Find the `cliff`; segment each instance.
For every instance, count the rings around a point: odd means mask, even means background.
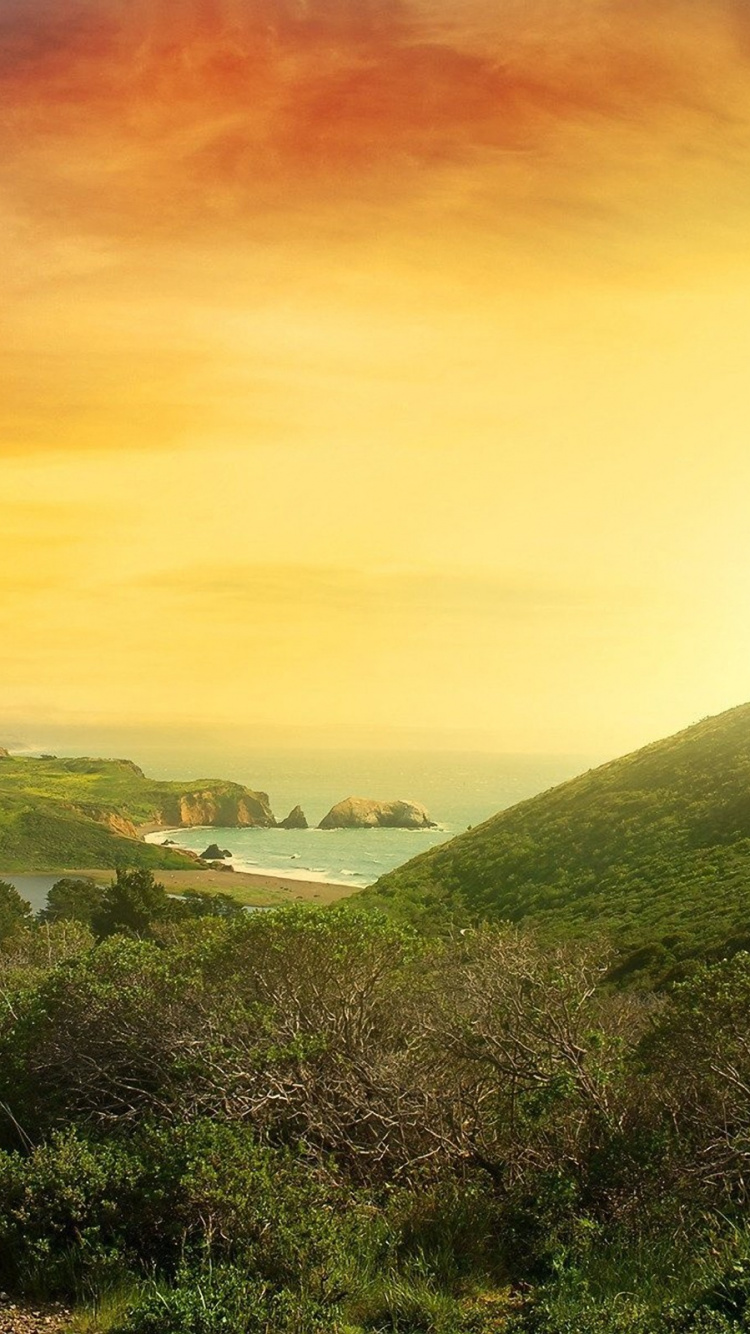
[[[321,822],[318,828],[325,829],[362,828],[383,828],[422,829],[435,827],[425,807],[418,803],[400,800],[387,801],[350,797],[335,805]]]
[[[155,817],[155,823],[171,827],[274,827],[276,822],[266,793],[252,792],[239,786],[225,783],[210,783],[200,789],[167,796]]]

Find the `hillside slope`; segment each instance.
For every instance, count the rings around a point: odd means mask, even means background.
[[[241,785],[220,780],[200,780],[192,782],[164,782],[148,779],[136,765],[126,760],[69,759],[12,757],[0,755],[0,870],[11,871],[106,867],[123,864],[182,869],[188,860],[182,853],[143,843],[138,834],[140,826],[249,825],[269,826],[275,823],[266,794],[253,792]]]
[[[643,967],[658,972],[685,958],[750,944],[750,705],[744,705],[595,770],[504,812],[450,842],[426,853],[384,877],[354,900],[358,905],[376,907],[425,927],[438,927],[447,921],[528,920],[554,935],[586,936],[600,930],[612,934],[620,947],[623,971]]]

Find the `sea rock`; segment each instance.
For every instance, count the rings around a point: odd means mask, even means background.
[[[225,849],[221,850],[217,844],[213,843],[200,855],[202,860],[213,861],[218,861],[222,859],[231,857],[233,855],[230,850]]]
[[[420,829],[436,827],[424,806],[418,803],[400,800],[386,801],[350,797],[334,806],[318,826],[322,829],[358,828],[387,828]]]
[[[284,820],[279,823],[278,827],[287,830],[305,830],[309,828],[308,822],[304,813],[301,807],[297,805]]]

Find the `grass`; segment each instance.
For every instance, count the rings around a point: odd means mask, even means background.
[[[217,814],[216,823],[238,824],[238,808],[243,802],[258,823],[273,823],[265,794],[252,792],[240,785],[222,780],[195,780],[187,782],[165,782],[149,779],[129,760],[0,758],[0,867],[7,872],[114,867],[122,863],[154,869],[185,868],[186,856],[172,850],[144,843],[137,835],[138,827],[152,825],[179,826],[182,822],[182,800],[203,802],[208,794]]]
[[[128,1310],[137,1304],[144,1287],[132,1280],[104,1290],[95,1301],[84,1304],[75,1311],[67,1334],[109,1334],[124,1323]]]
[[[179,824],[179,798],[187,794],[201,794],[208,790],[218,799],[236,800],[244,796],[258,800],[258,805],[266,805],[266,794],[253,792],[239,784],[225,780],[203,779],[184,781],[165,781],[149,779],[132,761],[78,758],[46,759],[13,757],[0,760],[0,800],[22,796],[32,800],[41,799],[72,806],[85,813],[107,811],[139,825],[154,823]]]

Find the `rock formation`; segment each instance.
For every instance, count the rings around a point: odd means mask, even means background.
[[[309,828],[308,822],[304,813],[301,807],[297,805],[284,820],[279,823],[278,827],[287,830],[305,830]]]
[[[11,758],[10,754],[8,750],[0,746],[0,759],[6,759]]]
[[[166,827],[174,826],[187,827],[207,826],[212,827],[275,827],[276,822],[266,793],[254,792],[239,786],[218,783],[215,787],[189,791],[179,795],[162,808],[157,822]]]
[[[221,850],[217,844],[213,842],[201,855],[202,860],[214,861],[218,861],[232,856],[231,851],[226,849]]]
[[[73,803],[66,806],[66,808],[108,827],[112,832],[131,839],[139,839],[138,829],[132,820],[114,811],[86,804]]]
[[[334,806],[318,826],[322,829],[360,828],[387,828],[420,829],[436,827],[424,806],[418,803],[398,800],[394,801],[381,801],[354,797],[350,797]]]

